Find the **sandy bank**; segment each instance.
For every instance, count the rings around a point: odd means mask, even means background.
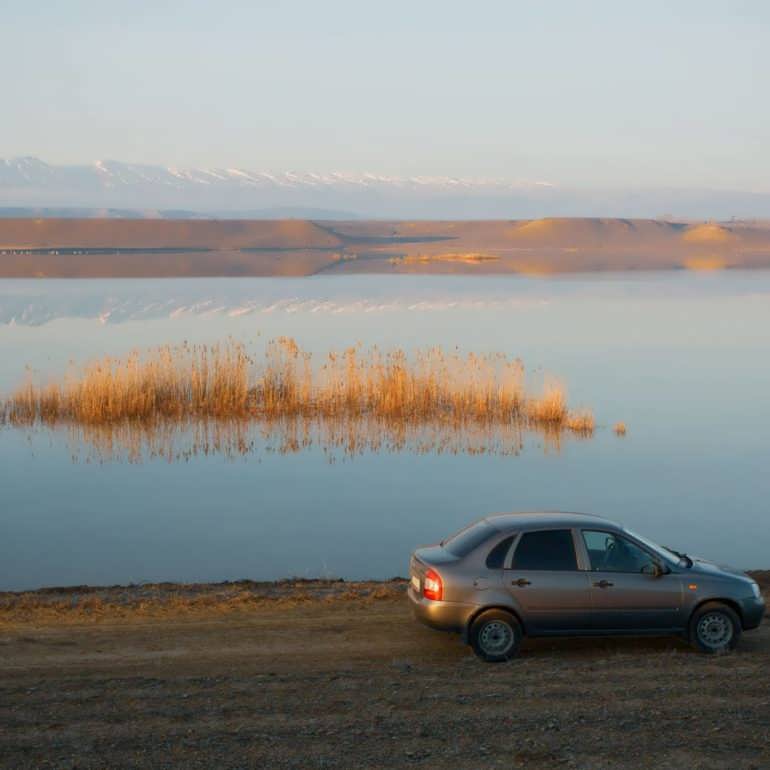
[[[388,221],[314,222],[303,220],[127,220],[105,219],[0,219],[0,277],[161,277],[184,276],[305,276],[319,273],[452,274],[517,273],[531,275],[595,271],[689,269],[770,268],[770,223],[681,222],[601,218],[552,218],[529,220],[464,221]]]

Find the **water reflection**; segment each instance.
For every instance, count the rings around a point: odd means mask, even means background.
[[[251,456],[257,459],[266,454],[289,455],[312,451],[321,452],[330,463],[352,459],[367,453],[401,453],[424,454],[517,456],[529,445],[547,453],[559,453],[566,439],[586,440],[593,434],[548,427],[537,428],[519,421],[509,423],[469,421],[420,421],[388,420],[363,416],[356,418],[324,419],[300,417],[286,417],[270,420],[221,419],[171,420],[101,424],[71,424],[50,429],[57,433],[65,433],[72,462],[100,463],[125,462],[137,464],[150,461],[185,462],[200,456],[220,456],[230,461]]]
[[[348,317],[386,313],[391,316],[430,312],[513,312],[548,307],[563,300],[645,298],[702,299],[731,293],[765,302],[770,294],[767,272],[733,270],[716,276],[690,272],[599,273],[556,276],[548,279],[520,275],[422,276],[375,275],[317,276],[312,278],[170,279],[22,279],[4,280],[0,286],[0,326],[38,327],[62,318],[94,320],[105,326],[161,319],[181,323],[195,320],[228,323],[266,322],[273,317]]]
[[[316,356],[361,340],[381,348],[415,350],[439,343],[449,350],[501,351],[526,361],[537,386],[543,372],[557,372],[569,386],[570,404],[593,406],[600,427],[590,442],[501,426],[403,426],[246,422],[92,428],[0,427],[0,588],[171,580],[193,581],[331,574],[353,579],[402,575],[415,544],[434,542],[484,512],[549,508],[597,512],[680,550],[747,568],[765,568],[770,551],[768,447],[766,426],[770,424],[770,272],[682,273],[529,279],[347,278],[277,281],[0,281],[0,318],[16,317],[15,325],[0,326],[0,394],[14,390],[26,362],[47,382],[65,371],[70,360],[83,362],[159,343],[211,344],[231,336],[261,352],[267,339],[287,334]],[[206,299],[233,308],[258,300],[262,307],[289,297],[333,303],[265,312],[170,315],[163,303],[172,298],[202,311]],[[40,327],[16,312],[14,296],[60,318]],[[104,297],[128,303],[102,323],[70,315],[90,306],[89,319],[104,311]],[[610,428],[619,418],[628,422],[628,437],[619,439]],[[160,320],[128,310],[155,303]],[[438,313],[440,300],[448,300],[452,308]],[[397,299],[397,310],[381,309]]]

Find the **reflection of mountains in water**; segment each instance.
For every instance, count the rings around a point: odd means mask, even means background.
[[[770,291],[766,272],[724,272],[707,280],[695,273],[633,274],[548,279],[519,276],[476,276],[473,280],[457,276],[421,276],[418,283],[412,276],[352,276],[310,279],[220,279],[205,282],[198,279],[124,280],[57,281],[20,279],[0,284],[0,323],[35,327],[60,318],[81,318],[112,325],[130,321],[173,319],[223,319],[276,314],[328,315],[352,313],[505,310],[538,307],[567,299],[599,300],[660,299],[665,296],[675,300],[731,295],[757,297],[765,301]]]
[[[138,463],[159,459],[171,462],[188,461],[197,457],[220,456],[230,460],[271,454],[290,455],[310,451],[321,451],[330,462],[352,458],[368,453],[392,453],[517,456],[526,448],[528,437],[546,453],[560,451],[566,436],[584,440],[591,435],[552,428],[537,428],[515,420],[509,423],[451,422],[414,422],[403,420],[386,420],[368,417],[333,419],[293,417],[266,421],[205,419],[188,421],[166,420],[149,423],[126,422],[97,425],[70,425],[55,430],[65,430],[74,462],[123,462]]]
[[[51,297],[0,297],[0,324],[39,326],[61,318],[77,318],[97,320],[104,325],[132,321],[189,318],[235,318],[255,314],[289,313],[330,314],[458,310],[509,309],[527,304],[543,304],[546,300],[518,298],[429,296],[423,298],[398,296],[358,298],[352,297],[299,296],[239,299],[235,297],[168,298],[150,301],[145,297],[124,298],[91,296],[83,298]]]

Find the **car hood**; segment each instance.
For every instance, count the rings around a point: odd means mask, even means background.
[[[739,577],[751,582],[751,578],[743,571],[731,566],[718,564],[699,557],[690,557],[693,562],[692,572],[696,572],[716,577],[728,577],[732,578]]]

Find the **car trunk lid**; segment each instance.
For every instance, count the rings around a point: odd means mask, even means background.
[[[411,586],[417,594],[421,594],[424,582],[426,572],[431,568],[435,568],[440,570],[441,566],[449,564],[458,561],[458,557],[452,554],[440,545],[432,545],[423,547],[416,549],[412,555],[410,562],[410,578]]]

